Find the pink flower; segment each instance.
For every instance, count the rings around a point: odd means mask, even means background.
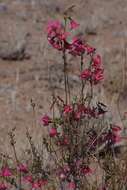
[[[84,52],[85,54],[85,50],[86,51],[84,42],[82,41],[83,40],[78,37],[74,37],[72,43],[70,47],[70,49],[69,53],[75,56],[81,56]]]
[[[63,142],[62,140],[61,145],[65,145],[64,146],[69,144],[69,140],[67,136],[64,136],[63,138]]]
[[[92,73],[89,69],[85,69],[81,74],[81,76],[80,74],[81,79],[90,79],[91,75],[92,77]]]
[[[63,140],[63,145],[69,145],[69,139],[65,136]]]
[[[48,34],[52,33],[54,31],[58,32],[59,31],[60,31],[62,27],[61,23],[57,20],[52,20],[54,21],[49,21],[47,26],[47,30]]]
[[[47,185],[48,181],[45,179],[41,179],[40,181],[40,185],[43,186]]]
[[[59,177],[60,177],[61,180],[65,180],[66,179],[66,175],[64,173],[60,173]]]
[[[118,133],[122,131],[120,130],[122,130],[120,126],[114,125],[113,124],[112,128],[111,128],[113,133]]]
[[[18,166],[18,170],[23,173],[28,173],[28,168],[26,164],[21,164]]]
[[[32,188],[36,189],[41,188],[41,187],[46,185],[48,182],[46,179],[39,179],[41,180],[37,180],[32,183]]]
[[[76,189],[76,186],[74,182],[70,182],[69,184],[68,182],[68,189]]]
[[[37,189],[41,187],[41,184],[37,181],[32,183],[32,187],[33,189]]]
[[[76,169],[81,169],[82,161],[82,159],[79,159],[75,161],[75,166],[78,168]]]
[[[124,112],[124,118],[126,118],[127,116],[127,112]]]
[[[93,54],[94,53],[96,49],[95,48],[90,46],[91,45],[86,44],[84,47],[84,48],[88,55],[89,54]]]
[[[49,133],[50,137],[53,137],[57,136],[58,132],[57,134],[57,129],[53,127],[54,128],[50,128]]]
[[[120,135],[118,135],[114,134],[113,136],[112,134],[112,142],[115,144],[121,142],[122,139]]]
[[[73,110],[71,106],[70,105],[66,105],[65,104],[63,113],[66,114],[72,113]]]
[[[107,135],[105,136],[105,140],[107,140],[112,144],[116,144],[122,141],[122,138],[120,133],[115,133],[117,132],[114,133],[113,131],[109,131]]]
[[[59,146],[65,146],[69,144],[69,140],[68,137],[67,137],[63,135],[57,142],[56,144]]]
[[[69,165],[65,164],[67,165],[64,165],[63,169],[65,173],[66,173],[70,172],[70,168]]]
[[[68,37],[68,32],[67,34],[64,30],[64,27],[62,25],[59,21],[51,21],[48,23],[47,30],[48,35],[47,33],[47,35],[49,43],[56,49],[61,50],[65,49],[64,48],[64,44],[66,41],[67,35]]]
[[[0,190],[7,190],[8,188],[6,184],[2,183],[0,183]]]
[[[122,130],[120,126],[114,125],[113,125],[111,129],[112,131],[112,141],[114,144],[119,143],[122,141],[121,132]]]
[[[99,68],[95,70],[93,74],[92,79],[94,83],[95,84],[96,84],[102,80],[104,79],[104,73],[103,75],[104,71],[104,70],[100,68]]]
[[[86,114],[87,108],[82,104],[78,104],[78,111],[81,112],[82,115]]]
[[[75,21],[71,19],[70,22],[70,28],[71,30],[75,29],[79,27],[79,24]]]
[[[82,168],[81,172],[82,170],[82,174],[87,175],[89,175],[93,173],[93,171],[90,167],[86,166],[83,168]]]
[[[9,168],[7,167],[6,167],[2,169],[1,172],[1,176],[4,177],[8,177],[12,176],[12,174]]]
[[[99,55],[97,55],[93,57],[93,62],[92,66],[96,68],[100,68],[101,64],[101,56]]]
[[[49,124],[50,122],[51,124],[51,120],[49,116],[48,115],[44,115],[41,119],[41,123],[42,122],[44,126],[48,126]]]
[[[74,115],[74,117],[76,121],[80,120],[81,116],[81,112],[80,111],[76,111]]]
[[[23,178],[25,182],[33,183],[33,177],[31,176],[26,176]]]

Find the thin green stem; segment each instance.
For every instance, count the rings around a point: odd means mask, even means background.
[[[64,68],[64,78],[65,92],[65,99],[66,105],[68,103],[68,99],[67,88],[67,69],[66,56],[65,50],[64,48],[63,54]]]
[[[84,96],[84,85],[85,87],[84,82],[85,81],[81,80],[82,83],[81,88],[81,100],[83,104]],[[80,70],[81,74],[83,70],[83,55],[82,53],[81,58]]]

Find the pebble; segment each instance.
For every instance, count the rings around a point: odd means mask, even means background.
[[[7,11],[8,9],[6,4],[2,3],[0,3],[0,13],[3,13]]]

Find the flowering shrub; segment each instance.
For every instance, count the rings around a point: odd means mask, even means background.
[[[55,166],[53,174],[57,180],[59,184],[57,188],[62,190],[67,189],[71,189],[75,190],[87,188],[88,184],[87,177],[89,176],[93,177],[95,173],[93,168],[91,166],[89,160],[93,157],[97,159],[99,164],[99,156],[102,151],[105,154],[113,157],[115,153],[115,147],[117,143],[121,142],[122,139],[121,134],[121,127],[115,125],[107,120],[106,116],[107,112],[107,106],[100,102],[94,103],[94,90],[95,86],[100,84],[104,78],[104,71],[101,57],[97,52],[96,54],[96,49],[83,40],[82,38],[77,36],[73,36],[71,40],[70,37],[71,30],[77,29],[80,25],[74,20],[66,15],[64,18],[64,24],[59,21],[52,21],[48,23],[47,30],[47,38],[50,45],[55,49],[62,52],[63,56],[64,75],[65,95],[65,99],[63,99],[58,96],[54,97],[55,101],[54,100],[52,107],[53,111],[55,106],[59,111],[59,115],[51,117],[47,115],[42,116],[41,120],[42,125],[47,126],[48,132],[49,134],[47,138],[44,138],[44,142],[50,155],[52,155],[54,160],[54,166]],[[67,66],[68,66],[67,59],[68,54],[79,57],[80,69],[79,80],[81,80],[81,92],[74,101],[70,94],[70,89],[68,77]],[[101,181],[99,186],[95,189],[107,189],[106,179],[105,177],[105,182]],[[87,84],[91,88],[87,94],[88,95],[84,95],[84,89]],[[86,64],[84,60],[90,60]]]
[[[104,70],[101,57],[96,51],[96,49],[90,45],[80,37],[76,36],[70,37],[72,30],[76,30],[80,25],[69,16],[65,14],[63,24],[59,21],[49,21],[47,28],[47,38],[50,45],[55,49],[62,53],[64,72],[64,84],[65,88],[64,93],[66,97],[62,98],[59,96],[53,97],[53,102],[51,106],[51,115],[46,114],[41,117],[40,122],[42,126],[44,126],[43,130],[47,130],[48,135],[43,137],[43,150],[45,150],[48,156],[45,166],[43,160],[45,156],[41,154],[34,144],[28,130],[26,134],[31,148],[31,156],[29,161],[23,162],[19,161],[16,151],[14,129],[9,133],[10,141],[13,151],[15,159],[15,164],[9,165],[10,158],[2,156],[0,175],[0,190],[8,190],[12,189],[25,190],[43,190],[41,189],[64,190],[118,190],[126,188],[127,181],[126,177],[127,167],[118,167],[116,163],[116,155],[115,148],[118,143],[122,141],[121,132],[122,128],[114,124],[108,120],[106,115],[108,111],[107,106],[101,102],[95,102],[94,95],[94,88],[102,82],[104,78]],[[80,93],[75,97],[71,96],[67,69],[68,65],[68,61],[67,59],[68,55],[79,58],[80,71],[79,75],[79,79],[81,82]],[[96,166],[103,169],[103,173],[96,173],[96,169],[92,164],[91,160],[96,160]],[[96,174],[101,176],[101,180],[93,180]],[[54,114],[54,108],[58,109],[58,115]],[[85,86],[88,86],[88,92],[84,93]],[[33,110],[35,106],[32,101]],[[103,158],[103,163],[101,166],[102,156]],[[87,62],[83,60],[88,60]]]

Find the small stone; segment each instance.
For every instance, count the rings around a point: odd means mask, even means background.
[[[96,27],[92,26],[93,25],[88,25],[85,30],[86,34],[91,35],[97,35],[97,31]]]
[[[3,3],[0,3],[0,13],[2,13],[6,12],[8,8],[7,9],[7,5]]]

